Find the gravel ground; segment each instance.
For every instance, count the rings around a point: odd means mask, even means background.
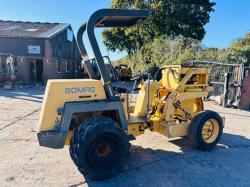
[[[123,171],[112,179],[100,182],[96,182],[86,181],[76,168],[70,158],[68,151],[68,146],[60,150],[56,150],[39,147],[36,137],[36,127],[39,116],[43,93],[44,88],[31,88],[14,92],[0,90],[0,186],[237,186],[250,186],[250,112],[233,109],[225,109],[210,102],[205,103],[206,108],[217,111],[222,115],[226,117],[226,126],[220,143],[212,152],[201,152],[190,145],[187,139],[179,139],[169,140],[165,137],[156,133],[147,132],[132,142],[130,156],[124,165]]]

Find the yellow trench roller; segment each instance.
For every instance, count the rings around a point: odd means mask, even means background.
[[[87,22],[82,25],[79,30],[77,36],[77,40],[84,62],[85,69],[87,69],[90,79],[52,80],[48,80],[38,125],[38,141],[41,146],[58,149],[70,144],[70,155],[73,161],[83,175],[95,180],[102,180],[114,176],[122,167],[122,165],[128,155],[130,145],[129,141],[144,133],[147,130],[157,132],[170,138],[189,136],[190,141],[199,149],[204,150],[210,150],[214,148],[220,139],[223,130],[224,124],[222,117],[217,113],[213,111],[204,111],[203,102],[202,98],[207,96],[209,92],[214,89],[208,85],[209,68],[191,64],[175,65],[166,66],[157,71],[153,80],[148,73],[144,73],[138,74],[131,78],[135,83],[135,87],[131,90],[121,93],[118,88],[119,82],[111,82],[112,72],[107,71],[104,61],[94,35],[94,28],[99,27],[132,26],[146,19],[150,16],[150,12],[146,10],[124,10],[102,9],[94,13]],[[86,29],[96,59],[90,62],[82,40],[82,36]]]

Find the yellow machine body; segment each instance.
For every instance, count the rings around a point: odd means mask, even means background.
[[[140,88],[134,107],[129,101],[129,95],[121,95],[120,98],[123,104],[123,109],[126,119],[128,135],[138,136],[144,133],[148,127],[151,131],[157,132],[171,138],[181,136],[186,136],[190,122],[195,115],[201,111],[203,111],[203,102],[201,98],[207,95],[211,88],[208,84],[208,80],[209,68],[184,67],[180,65],[173,66],[166,66],[162,71],[162,79],[159,81],[150,81],[149,85],[146,81],[138,86]],[[78,80],[49,80],[47,85],[41,110],[41,113],[38,128],[38,132],[50,131],[54,129],[60,124],[62,116],[58,110],[64,107],[65,103],[74,102],[90,102],[103,101],[107,100],[102,81],[98,80],[86,79],[80,79]],[[72,129],[68,130],[66,144],[68,144],[72,133]],[[72,118],[77,118],[78,122],[86,118],[84,117],[80,117],[72,116]],[[89,117],[97,116],[101,114],[100,112],[91,112],[94,114]],[[81,115],[86,115],[85,113]]]
[[[202,97],[207,96],[209,91],[213,90],[208,84],[209,68],[186,67],[181,65],[171,65],[165,67],[162,71],[162,79],[158,82],[152,82],[152,80],[150,84],[149,99],[149,109],[151,115],[147,116],[150,124],[150,130],[156,132],[160,133],[170,138],[182,136],[186,136],[190,122],[195,115],[203,110],[203,104]],[[145,83],[144,85],[140,85],[141,88],[139,92],[137,102],[136,100],[135,110],[132,116],[137,117],[142,117],[146,115],[146,103],[147,87]],[[130,127],[129,125],[129,132],[135,135],[139,135],[144,132],[143,127],[146,125],[142,124],[134,124]]]
[[[65,103],[68,102],[82,101],[105,100],[106,97],[102,83],[100,80],[82,79],[77,79],[73,80],[71,79],[69,80],[49,80],[46,88],[43,103],[41,108],[41,112],[38,127],[38,131],[44,131],[53,130],[59,123],[62,115],[58,114],[58,109],[63,108]]]
[[[130,114],[131,116],[138,117],[144,117],[146,116],[147,100],[148,89],[146,85],[145,84],[143,85],[139,85],[140,90],[137,97],[135,105],[134,112]],[[149,92],[149,105],[151,105],[153,100],[155,96],[155,93],[159,86],[159,83],[157,82],[150,81]]]

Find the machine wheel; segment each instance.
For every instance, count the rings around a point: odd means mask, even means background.
[[[219,114],[213,111],[211,111],[207,110],[199,113],[195,116],[190,125],[188,134],[189,138],[196,147],[204,151],[213,149],[216,145],[220,139],[222,134],[223,128],[223,123],[222,119]]]
[[[72,137],[70,145],[70,154],[74,162],[78,168],[81,173],[86,177],[90,179],[98,180],[102,180],[111,177],[117,173],[121,168],[124,160],[128,154],[129,146],[128,137],[125,131],[116,124],[112,119],[105,117],[98,117],[96,118],[92,118],[80,124],[79,128],[74,130],[74,134]]]

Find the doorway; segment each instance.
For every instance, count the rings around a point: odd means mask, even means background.
[[[43,60],[39,59],[35,59],[37,60],[30,61],[29,67],[30,65],[30,81],[33,82],[37,83],[38,82],[42,82],[43,66]]]

